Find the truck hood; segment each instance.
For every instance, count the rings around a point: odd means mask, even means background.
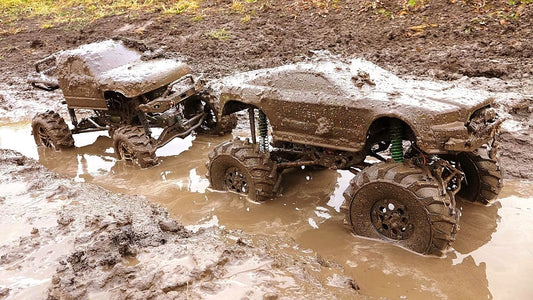
[[[109,70],[98,75],[96,79],[99,84],[102,91],[114,91],[119,92],[129,98],[138,96],[166,85],[192,72],[187,64],[177,61],[169,59],[156,59],[148,61],[138,61]]]

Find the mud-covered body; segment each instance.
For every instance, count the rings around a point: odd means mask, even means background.
[[[354,59],[351,64],[329,61],[296,64],[245,73],[223,79],[212,84],[209,88],[217,92],[222,115],[248,109],[252,141],[238,139],[220,144],[210,153],[207,174],[212,188],[246,194],[253,200],[264,201],[278,194],[283,170],[308,166],[320,166],[335,169],[348,169],[356,174],[344,194],[346,200],[340,210],[346,213],[346,222],[357,235],[385,240],[419,253],[439,256],[444,254],[454,240],[460,215],[455,202],[456,195],[468,201],[489,204],[497,198],[502,186],[502,178],[494,145],[494,136],[501,123],[492,106],[493,100],[485,93],[429,81],[403,80],[368,62]],[[365,159],[369,155],[381,161],[371,164]]]
[[[101,42],[84,45],[77,48],[58,52],[36,63],[36,72],[30,75],[29,80],[31,84],[45,84],[48,89],[61,88],[66,101],[69,108],[80,108],[105,110],[109,108],[106,101],[112,93],[120,94],[127,98],[146,96],[153,98],[158,94],[153,92],[171,84],[177,80],[191,73],[190,67],[185,63],[171,59],[159,58],[150,58],[137,49],[126,46],[121,40],[109,40]]]
[[[61,88],[70,114],[73,129],[67,134],[91,131],[107,130],[114,139],[115,150],[119,157],[134,161],[143,167],[156,163],[155,149],[164,145],[176,137],[184,138],[196,130],[207,132],[211,130],[221,133],[231,130],[233,123],[225,121],[226,127],[220,125],[216,117],[215,106],[210,101],[210,96],[204,93],[202,84],[192,76],[190,66],[178,60],[162,58],[159,51],[149,51],[145,45],[129,40],[107,40],[56,53],[36,63],[36,72],[28,77],[28,81],[34,86],[48,90]],[[34,127],[37,144],[58,149],[64,146],[60,143],[68,136],[57,136],[58,130],[52,131],[55,125],[62,123],[50,114],[38,115]],[[78,120],[76,113],[78,109],[95,111],[92,116]],[[151,127],[158,127],[164,129],[157,139],[151,137]]]
[[[222,80],[214,84],[214,90],[218,90],[222,109],[221,113],[226,114],[242,109],[249,105],[259,108],[268,116],[269,123],[272,127],[274,143],[281,141],[322,147],[352,152],[361,152],[367,147],[372,134],[379,134],[380,127],[385,126],[388,119],[397,119],[405,123],[419,147],[427,153],[442,153],[472,151],[491,139],[500,122],[492,116],[482,121],[483,125],[474,129],[469,127],[473,117],[486,114],[474,113],[479,110],[490,107],[493,101],[487,94],[426,81],[405,81],[368,62],[361,60],[355,60],[350,64],[330,62],[304,63],[245,73]]]
[[[142,60],[143,54],[135,49],[127,47],[120,41],[109,40],[100,43],[85,45],[75,49],[63,51],[57,54],[57,77],[59,86],[63,93],[69,108],[108,109],[106,102],[106,93],[112,92],[121,94],[128,98],[134,98],[168,85],[174,81],[191,73],[191,69],[184,63],[175,60],[162,58],[147,60]]]

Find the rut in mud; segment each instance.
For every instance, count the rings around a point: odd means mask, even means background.
[[[220,229],[215,223],[184,227],[169,216],[167,210],[138,196],[117,195],[91,184],[80,184],[50,172],[33,160],[13,151],[0,150],[0,187],[1,191],[0,204],[4,216],[13,216],[12,221],[2,217],[0,241],[0,296],[18,298],[42,297],[47,294],[49,299],[106,297],[142,299],[160,297],[185,299],[194,298],[238,298],[245,297],[274,299],[282,295],[296,297],[312,294],[322,298],[331,298],[340,293],[344,295],[357,295],[357,286],[354,280],[344,275],[341,267],[334,267],[330,277],[320,279],[317,275],[326,263],[312,255],[294,255],[277,253],[268,238],[255,240],[240,231]]]
[[[117,193],[146,195],[148,201],[166,206],[173,217],[188,225],[203,224],[208,221],[238,232],[214,229],[193,233],[190,226],[178,233],[162,231],[157,221],[166,218],[151,211],[153,205],[127,196],[122,207],[122,196],[105,193],[121,211],[114,214],[120,218],[106,226],[112,231],[95,232],[106,223],[92,216],[93,223],[76,219],[68,225],[58,224],[56,212],[66,205],[66,215],[73,213],[74,207],[87,207],[86,198],[98,202],[104,200],[88,198],[94,190],[83,185],[79,203],[65,204],[71,200],[61,192],[47,200],[55,191],[36,193],[41,187],[25,188],[26,183],[9,175],[2,183],[0,206],[4,212],[13,211],[7,219],[3,213],[0,225],[9,236],[3,237],[2,253],[28,253],[28,260],[16,259],[7,267],[0,265],[0,272],[14,272],[0,278],[11,278],[18,281],[0,282],[0,294],[45,295],[50,287],[55,294],[93,292],[97,285],[105,285],[99,291],[113,294],[160,293],[164,284],[155,271],[154,290],[141,291],[137,288],[122,290],[113,287],[132,278],[115,278],[132,270],[151,273],[150,266],[157,268],[169,261],[182,266],[185,276],[197,278],[195,274],[187,273],[188,261],[176,261],[174,256],[160,262],[138,259],[142,253],[156,253],[170,246],[144,247],[137,244],[144,239],[131,238],[133,223],[128,223],[128,205],[149,208],[142,215],[156,223],[147,226],[161,231],[161,235],[183,243],[182,233],[211,238],[225,250],[242,250],[250,247],[239,245],[237,235],[247,244],[253,244],[250,264],[238,258],[236,264],[248,270],[255,267],[253,252],[263,261],[263,249],[270,249],[270,256],[294,254],[277,268],[275,263],[266,271],[280,270],[289,277],[298,273],[292,261],[303,261],[305,271],[293,281],[304,294],[292,294],[294,298],[307,298],[311,294],[345,298],[354,297],[352,277],[361,287],[361,294],[377,297],[427,299],[531,298],[533,294],[527,274],[533,272],[529,251],[533,246],[529,230],[532,226],[531,182],[512,179],[532,179],[533,151],[524,150],[533,147],[531,115],[533,105],[532,60],[532,10],[530,5],[515,19],[470,6],[474,1],[429,1],[422,7],[399,14],[398,1],[380,1],[381,7],[373,8],[364,1],[340,1],[339,9],[320,9],[307,4],[299,6],[275,0],[251,3],[250,22],[242,22],[243,14],[229,11],[230,1],[206,1],[202,3],[202,19],[195,19],[192,15],[128,14],[104,18],[88,24],[64,24],[45,29],[38,19],[21,19],[22,32],[16,34],[2,33],[0,37],[0,148],[16,149],[36,159],[47,167],[74,180],[94,183]],[[78,148],[58,153],[36,151],[27,122],[35,113],[53,109],[67,117],[60,91],[47,93],[33,89],[25,83],[25,77],[33,68],[33,62],[52,53],[90,42],[107,39],[115,35],[130,37],[167,48],[209,78],[307,60],[318,50],[327,50],[345,57],[365,57],[383,67],[405,76],[420,75],[494,93],[500,112],[508,117],[502,129],[500,152],[507,182],[498,202],[488,208],[460,202],[462,218],[454,249],[445,259],[424,258],[382,243],[355,238],[343,229],[338,200],[353,176],[342,172],[302,170],[287,174],[279,199],[258,206],[233,195],[223,195],[206,190],[204,162],[210,150],[225,138],[190,137],[158,150],[163,162],[159,166],[140,172],[116,161],[109,137],[92,135],[75,137]],[[103,253],[77,254],[72,247],[78,245],[82,251],[95,250],[89,241],[92,236],[108,239],[116,235],[116,243],[104,244],[111,257],[119,261],[112,267]],[[103,262],[87,273],[96,281],[68,284],[50,275],[67,266],[63,273],[67,279],[78,269],[94,265]],[[226,291],[227,277],[219,286],[193,280],[192,291],[204,295]],[[266,296],[284,295],[288,292],[265,284]],[[121,253],[120,243],[136,249],[136,259]],[[239,229],[250,235],[251,241],[266,235],[266,243],[248,243],[248,238],[239,235]],[[62,227],[66,231],[64,240],[46,234]],[[25,163],[47,178],[54,176],[35,164]],[[229,34],[227,39],[218,39],[209,34],[223,29]],[[2,160],[13,174],[16,163]],[[86,232],[76,245],[73,233]],[[223,253],[212,261],[226,260]],[[168,282],[185,282],[176,277]],[[315,277],[327,291],[321,290]]]

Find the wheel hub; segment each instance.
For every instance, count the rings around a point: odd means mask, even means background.
[[[226,171],[225,180],[225,184],[228,189],[232,191],[234,191],[238,193],[243,193],[247,194],[248,192],[248,184],[245,175],[240,172],[236,167],[231,167]]]
[[[414,230],[414,225],[410,222],[410,218],[407,208],[400,202],[393,199],[384,199],[376,202],[371,211],[371,220],[373,225],[379,233],[388,238],[396,240],[404,240],[410,237]]]

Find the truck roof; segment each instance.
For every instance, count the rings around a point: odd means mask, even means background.
[[[63,51],[59,54],[60,60],[66,60],[71,57],[81,59],[91,71],[94,76],[120,66],[136,61],[141,59],[142,53],[136,49],[125,46],[123,42],[119,40],[107,40],[81,46],[77,48]]]

